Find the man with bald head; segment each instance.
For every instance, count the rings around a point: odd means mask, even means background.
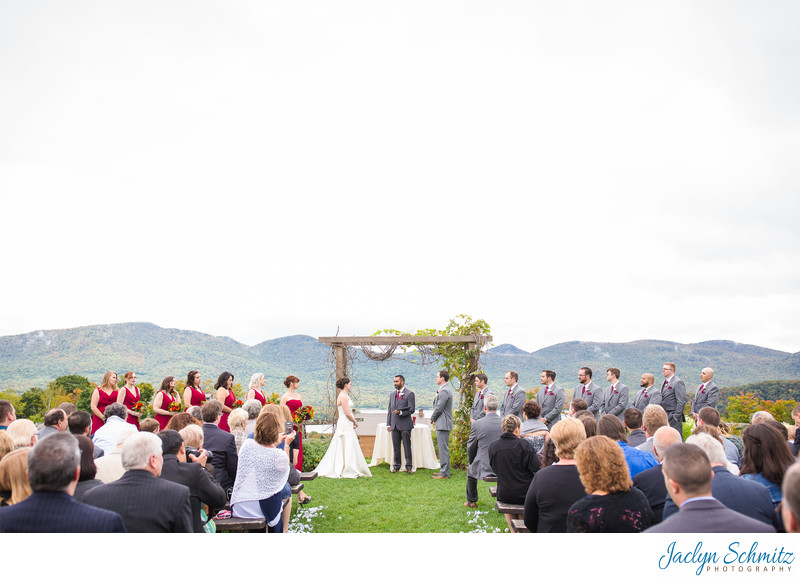
[[[662,515],[668,495],[660,464],[640,472],[633,477],[633,484],[644,493],[656,518],[654,523],[662,522]],[[669,447],[682,442],[681,435],[673,428],[669,426],[663,426],[655,431],[653,438],[653,452],[661,464],[665,452]]]
[[[696,392],[691,407],[691,416],[696,422],[698,412],[704,407],[710,407],[716,409],[719,399],[719,388],[712,380],[714,373],[713,369],[706,367],[701,372],[701,383]]]
[[[654,375],[649,373],[643,373],[640,383],[641,389],[636,395],[631,406],[636,408],[643,412],[646,407],[651,404],[656,405],[661,405],[661,392],[660,387],[657,387],[654,382]]]

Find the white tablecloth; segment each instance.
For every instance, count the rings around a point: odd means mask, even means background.
[[[412,470],[415,471],[419,468],[432,469],[440,469],[440,464],[437,459],[429,425],[418,423],[411,432],[412,460]],[[369,466],[375,466],[385,461],[391,466],[393,462],[393,450],[391,432],[387,431],[385,423],[380,423],[377,428],[372,456]],[[405,451],[401,443],[401,470],[405,470]]]

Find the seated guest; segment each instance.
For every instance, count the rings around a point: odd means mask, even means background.
[[[163,430],[158,435],[162,442],[163,464],[160,478],[185,485],[189,488],[192,512],[193,528],[195,533],[203,533],[206,525],[209,521],[209,517],[202,508],[202,504],[206,504],[211,512],[224,507],[227,502],[227,495],[220,485],[203,469],[201,460],[196,456],[188,463],[183,440],[179,433],[173,430]]]
[[[760,483],[737,477],[728,470],[728,461],[721,443],[714,437],[707,433],[700,432],[689,437],[686,442],[697,446],[704,451],[709,459],[714,476],[712,482],[712,496],[728,508],[762,522],[779,530],[778,515],[774,509],[768,489]],[[664,508],[664,519],[678,512],[678,507],[669,499]]]
[[[647,440],[636,447],[640,450],[654,454],[653,447],[653,438],[656,432],[662,427],[669,425],[667,414],[665,410],[659,405],[650,404],[645,407],[642,418],[642,426]]]
[[[510,414],[503,418],[502,427],[503,432],[499,438],[489,445],[489,460],[491,468],[497,477],[497,501],[512,505],[524,505],[525,497],[535,473],[541,468],[537,453],[532,443],[520,438],[520,430],[521,422],[516,415]],[[520,519],[522,514],[504,514],[510,529],[512,519]],[[561,424],[557,423],[554,429]]]
[[[75,436],[82,435],[90,437],[91,426],[92,424],[91,415],[87,412],[79,410],[69,415],[68,420],[68,431]],[[100,448],[95,446],[93,448],[93,457],[95,460],[104,455],[104,451]]]
[[[44,417],[44,427],[39,431],[38,438],[40,440],[46,436],[67,430],[68,426],[66,413],[61,408],[54,408],[47,412]]]
[[[740,464],[740,454],[734,442],[722,435],[722,428],[723,424],[719,413],[716,408],[708,407],[702,407],[697,415],[697,426],[709,426],[720,430],[720,435],[726,456],[732,464],[736,465],[737,471]]]
[[[196,419],[202,423],[203,422],[202,411],[202,406],[192,406],[188,408],[187,407],[186,412]]]
[[[83,435],[79,435],[74,437],[77,439],[81,455],[80,462],[80,475],[73,496],[77,501],[82,501],[83,494],[87,491],[103,483],[101,480],[96,478],[97,470],[93,456],[94,448],[92,441],[89,437]]]
[[[568,415],[572,417],[576,417],[579,412],[588,410],[588,404],[585,399],[578,398],[574,398],[570,404],[569,411]]]
[[[629,431],[628,438],[628,445],[631,447],[637,447],[645,442],[647,438],[642,428],[642,411],[636,408],[627,408],[623,414],[623,421],[625,428]]]
[[[77,411],[77,406],[70,402],[64,402],[59,405],[58,408],[64,411],[68,417],[72,414]]]
[[[16,413],[13,404],[9,401],[4,399],[0,399],[0,430],[6,430],[10,423],[16,420]]]
[[[260,401],[256,399],[251,399],[244,402],[242,409],[248,413],[248,418],[245,430],[246,436],[248,436],[254,433],[256,421],[262,409],[262,405]]]
[[[5,430],[0,431],[0,460],[7,454],[14,450],[14,444],[12,439],[7,435]]]
[[[0,507],[11,506],[24,500],[31,494],[31,490],[27,473],[28,448],[23,448],[7,453],[0,462]]]
[[[753,424],[745,428],[743,432],[744,452],[740,470],[741,477],[761,483],[768,488],[774,507],[778,506],[782,498],[781,487],[783,478],[787,469],[794,463],[794,459],[789,451],[784,438],[778,431],[763,420],[760,424]]]
[[[598,423],[598,434],[606,436],[616,441],[622,449],[632,477],[644,470],[658,465],[658,462],[653,455],[632,447],[628,445],[626,432],[622,422],[619,418],[613,415],[606,414],[601,417]]]
[[[180,412],[171,417],[164,430],[174,430],[179,432],[188,425],[193,424],[202,427],[202,421],[198,420],[187,412]]]
[[[206,402],[202,407],[204,440],[205,448],[213,454],[211,461],[215,471],[215,478],[228,493],[233,487],[237,473],[238,455],[236,450],[235,437],[218,426],[222,417],[222,403],[215,399]]]
[[[594,416],[590,411],[587,411],[579,413],[579,414],[575,417],[583,423],[586,436],[587,439],[597,435],[597,420]]]
[[[633,479],[633,485],[645,494],[647,498],[654,515],[654,523],[662,522],[665,504],[668,500],[668,495],[661,466],[660,464],[654,467],[639,472]],[[663,458],[663,454],[669,447],[682,442],[682,436],[676,429],[666,424],[657,430],[652,441],[655,456],[660,463]]]
[[[237,408],[230,413],[228,419],[228,424],[230,429],[230,433],[234,436],[237,453],[238,453],[246,437],[245,431],[248,417],[248,413],[241,408]]]
[[[139,425],[140,431],[145,432],[150,432],[155,434],[159,432],[160,428],[159,422],[153,418],[145,418],[139,421]]]
[[[127,408],[122,404],[114,402],[106,406],[104,413],[105,422],[101,427],[97,429],[92,438],[95,445],[103,450],[106,455],[114,451],[123,433],[129,433],[137,432],[137,428],[125,421],[128,415]]]
[[[755,411],[751,416],[751,425],[759,424],[767,420],[775,420],[772,414],[767,411]]]
[[[185,448],[189,451],[193,449],[204,453],[200,460],[203,467],[216,481],[214,465],[210,462],[205,462],[214,454],[207,451],[204,447],[204,434],[201,425],[190,424],[178,431],[183,440]],[[187,457],[187,462],[193,462],[194,456]]]
[[[726,469],[734,475],[739,476],[739,467],[727,457],[727,452],[725,448],[726,442],[734,451],[736,446],[724,439],[719,429],[709,424],[700,424],[692,430],[692,435],[703,434],[707,434],[720,443],[726,453]]]
[[[531,532],[544,533],[563,533],[567,531],[566,517],[571,506],[586,495],[579,476],[573,453],[578,445],[586,439],[584,425],[580,420],[573,418],[566,418],[554,426],[550,434],[551,440],[554,444],[558,462],[541,469],[536,473],[527,492],[524,503],[524,523]]]
[[[681,443],[670,447],[664,454],[662,467],[668,492],[672,500],[680,509],[677,513],[665,518],[663,522],[648,529],[647,533],[774,533],[776,528],[732,510],[726,507],[712,495],[712,479],[714,474],[707,456],[700,448],[693,444]]]
[[[549,428],[541,419],[541,405],[534,400],[530,400],[525,402],[522,409],[523,419],[524,419],[520,428],[520,435],[524,438],[530,440],[536,450],[537,454],[541,454],[549,433]]]
[[[789,469],[784,476],[782,491],[783,495],[782,504],[782,519],[786,533],[800,533],[800,462],[795,462]]]
[[[7,430],[7,435],[13,439],[15,449],[30,447],[34,445],[38,439],[38,432],[34,423],[28,419],[17,419],[9,424]]]
[[[137,433],[133,431],[121,433],[116,448],[111,453],[95,460],[95,464],[97,468],[96,478],[106,484],[115,481],[121,477],[125,472],[122,462],[122,447],[126,439]]]
[[[231,498],[231,510],[234,517],[249,518],[265,518],[270,532],[283,532],[282,515],[282,493],[289,474],[289,459],[287,454],[276,447],[280,439],[281,428],[275,415],[268,413],[259,415],[253,439],[247,439],[242,447],[238,471]]]
[[[38,442],[29,452],[27,469],[32,493],[28,498],[12,506],[0,510],[0,532],[57,533],[91,533],[126,532],[123,522],[118,514],[86,505],[75,500],[72,496],[79,477],[80,452],[76,438],[64,431]]]
[[[158,478],[163,464],[162,441],[153,433],[136,433],[127,438],[122,447],[122,463],[126,471],[124,475],[114,482],[98,486],[86,492],[83,498],[87,504],[117,512],[121,515],[128,531],[138,533],[189,533],[193,532],[189,487]]]
[[[292,499],[292,487],[299,484],[301,476],[298,470],[294,467],[292,462],[296,433],[293,431],[289,433],[285,433],[285,424],[291,422],[291,412],[287,405],[275,405],[271,404],[262,408],[262,413],[269,413],[274,415],[281,431],[279,435],[279,444],[275,447],[286,452],[289,459],[290,466],[287,481],[281,494],[282,498],[288,500],[284,506],[282,515],[283,533],[288,533],[288,527],[291,515]],[[298,500],[301,504],[307,502],[310,498],[303,499],[303,492],[298,492]]]
[[[632,486],[629,470],[624,454],[618,444],[606,436],[599,435],[586,440],[577,447],[575,457],[580,479],[587,494],[584,498],[572,505],[567,515],[567,533],[593,533],[597,532],[634,533],[640,532],[652,525],[654,517],[646,497],[642,492]],[[621,423],[614,415],[604,415],[611,416]]]

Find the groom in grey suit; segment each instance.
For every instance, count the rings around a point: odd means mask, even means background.
[[[412,415],[415,410],[415,396],[413,392],[404,388],[405,379],[401,374],[394,377],[395,390],[390,396],[386,422],[387,428],[391,433],[393,448],[393,459],[392,472],[396,472],[400,469],[401,443],[405,452],[406,470],[410,475],[413,471],[411,441],[411,432],[413,428]]]
[[[452,428],[452,413],[453,393],[449,381],[449,374],[445,369],[437,373],[435,381],[438,387],[434,401],[434,407],[430,422],[435,425],[440,465],[440,470],[438,474],[433,474],[432,478],[441,479],[450,478],[449,435]]]

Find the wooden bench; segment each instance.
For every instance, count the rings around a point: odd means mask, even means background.
[[[513,519],[511,522],[511,531],[514,533],[531,533],[529,529],[525,525],[523,520]]]
[[[214,519],[217,533],[224,532],[230,532],[239,533],[266,528],[266,518],[240,518],[232,517],[227,519]]]
[[[514,505],[501,502],[497,501],[495,505],[498,512],[504,514],[513,514],[522,515],[524,512],[524,505]]]
[[[491,482],[496,483],[497,481],[497,477],[495,476],[488,476],[483,479],[484,482]]]
[[[493,487],[489,487],[489,492],[492,497],[496,498],[497,496],[497,487],[495,486]]]
[[[301,477],[300,480],[303,481],[311,481],[315,479],[318,475],[317,471],[314,471],[310,472],[305,472],[301,473]]]
[[[294,496],[304,489],[304,485],[302,482],[295,486],[292,486],[291,491],[291,492]]]

